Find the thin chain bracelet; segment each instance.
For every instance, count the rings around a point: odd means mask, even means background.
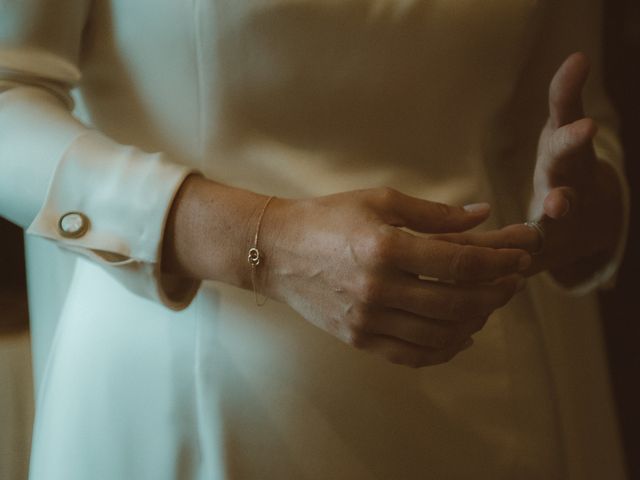
[[[251,269],[251,281],[254,293],[256,305],[260,307],[264,306],[269,298],[266,295],[261,301],[259,298],[259,290],[257,286],[256,270],[263,259],[261,252],[258,247],[258,242],[262,223],[265,212],[270,203],[275,197],[271,196],[266,201],[260,213],[257,224],[252,246],[249,250],[247,259]]]

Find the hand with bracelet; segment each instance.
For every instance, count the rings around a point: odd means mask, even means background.
[[[528,275],[547,269],[557,281],[568,287],[574,287],[588,279],[611,259],[620,239],[623,220],[622,193],[618,175],[610,164],[596,157],[592,141],[598,129],[593,120],[585,117],[582,101],[582,92],[589,73],[589,62],[583,54],[577,53],[570,56],[558,70],[550,85],[549,96],[550,116],[540,136],[534,179],[534,193],[531,206],[533,212],[541,212],[541,217],[535,224],[536,228],[529,228],[526,224],[512,225],[494,232],[454,234],[439,236],[440,240],[498,248],[522,248],[534,253],[534,261]]]
[[[558,71],[550,87],[550,118],[541,135],[535,175],[534,208],[545,213],[534,229],[522,223],[501,230],[481,233],[465,232],[485,221],[489,208],[481,205],[465,210],[410,197],[389,189],[366,190],[301,201],[275,199],[265,213],[266,198],[193,177],[180,194],[189,200],[178,202],[169,226],[168,267],[186,274],[223,281],[249,289],[257,288],[250,275],[256,274],[263,294],[287,303],[313,324],[355,347],[380,354],[393,362],[416,367],[446,362],[471,344],[470,336],[481,329],[492,311],[506,304],[522,284],[522,273],[532,274],[547,269],[560,281],[571,286],[587,277],[610,256],[618,241],[621,222],[620,194],[617,177],[611,166],[596,159],[591,142],[596,130],[593,121],[584,117],[580,96],[588,74],[588,62],[580,53],[570,57]],[[254,236],[255,225],[261,223],[266,214],[260,249],[266,259],[257,270],[249,269],[245,258],[250,247],[238,248]],[[221,234],[206,229],[221,229],[228,234],[215,245],[199,242],[199,238],[220,238]],[[204,205],[219,205],[216,213],[202,213],[202,198],[211,197]],[[398,227],[423,233],[438,234],[428,238],[416,236]],[[242,229],[233,228],[240,218],[245,219]],[[421,280],[419,276],[435,278],[441,282]],[[595,219],[603,228],[591,229]],[[217,218],[216,227],[208,219]]]
[[[259,288],[260,294],[287,303],[308,321],[354,347],[381,355],[394,363],[418,367],[446,362],[472,344],[471,335],[480,330],[491,313],[507,303],[523,284],[522,273],[530,267],[532,257],[522,249],[499,249],[460,245],[416,235],[405,230],[427,233],[461,232],[477,226],[489,216],[489,206],[482,204],[459,208],[414,198],[388,188],[356,191],[303,200],[273,199],[225,186],[195,176],[187,179],[175,203],[167,229],[163,263],[167,270],[201,278],[217,280],[248,289]],[[249,266],[246,255],[251,248],[253,260],[259,259],[259,265]],[[441,281],[423,280],[421,276]]]

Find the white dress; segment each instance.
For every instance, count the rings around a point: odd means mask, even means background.
[[[491,201],[495,212],[486,229],[526,219],[537,137],[546,116],[546,86],[566,54],[583,49],[594,59],[594,74],[587,97],[588,113],[600,122],[597,152],[623,175],[613,116],[599,85],[599,4],[593,0],[0,0],[0,214],[27,229],[29,277],[38,404],[30,474],[33,480],[170,479],[296,480],[537,479],[622,479],[624,472],[593,290],[613,277],[620,255],[576,296],[541,276],[491,319],[472,347],[447,365],[413,371],[351,348],[309,324],[284,305],[272,301],[259,310],[250,293],[226,285],[161,276],[158,262],[165,218],[175,192],[186,175],[195,169],[214,179],[267,194],[300,198],[384,184],[420,197],[455,204]],[[68,212],[83,212],[91,226],[79,239],[62,237],[57,223]]]

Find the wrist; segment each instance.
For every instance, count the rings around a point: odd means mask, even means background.
[[[266,198],[252,192],[223,185],[196,175],[192,175],[186,179],[177,194],[168,216],[165,232],[162,256],[162,265],[163,271],[199,279],[220,281],[238,286],[245,286],[249,282],[247,256],[248,246],[256,211],[262,205],[261,198]]]
[[[261,219],[259,213],[269,197],[265,197],[258,205],[250,223],[250,227],[245,250],[243,250],[244,260],[242,267],[249,275],[244,275],[245,280],[241,286],[246,289],[257,289],[261,295],[278,300],[283,300],[283,295],[279,288],[282,284],[281,279],[289,275],[291,265],[288,260],[295,254],[291,247],[294,242],[304,240],[290,227],[298,222],[290,222],[289,219],[301,220],[300,212],[295,211],[299,202],[289,199],[275,197],[270,201]],[[261,263],[255,270],[257,284],[254,286],[250,278],[250,266],[247,260],[247,254],[253,243],[258,222],[261,223],[257,244],[261,257]]]

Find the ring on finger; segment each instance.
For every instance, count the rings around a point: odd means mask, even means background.
[[[523,224],[527,227],[537,232],[539,238],[538,247],[536,251],[532,252],[532,255],[538,255],[542,253],[544,249],[545,239],[546,235],[543,227],[540,221],[528,221]]]

